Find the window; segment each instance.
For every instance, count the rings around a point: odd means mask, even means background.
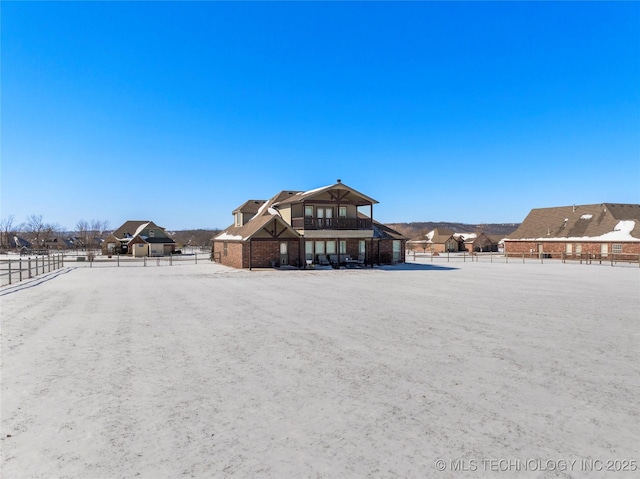
[[[346,254],[346,241],[343,240],[339,242],[340,252],[340,254]]]
[[[622,244],[613,244],[612,247],[612,253],[615,254],[621,254],[622,252]]]
[[[335,254],[336,252],[336,242],[334,241],[327,241],[326,244],[326,254]]]
[[[314,243],[310,241],[306,241],[308,242],[305,242],[305,256],[307,260],[309,260],[313,259],[314,249]]]
[[[340,206],[339,209],[339,217],[344,218],[348,217],[347,216],[347,207],[345,206]]]
[[[155,231],[153,230],[149,230],[149,237],[154,237],[155,233]]]
[[[400,261],[401,259],[401,249],[402,245],[400,240],[393,240],[393,262],[395,263]]]
[[[223,244],[223,256],[225,256],[225,258],[228,254],[228,244],[229,243],[225,242]]]
[[[238,212],[238,213],[235,214],[235,226],[242,226],[242,222],[241,217],[242,219],[242,214]]]
[[[565,251],[567,255],[571,255],[572,253],[572,243],[566,243]]]
[[[313,217],[313,206],[305,206],[305,217]]]
[[[316,241],[315,244],[315,250],[316,254],[325,254],[325,245],[323,241]]]
[[[579,243],[575,245],[575,252],[578,256],[579,255],[582,253],[582,244],[579,244]]]
[[[359,254],[364,254],[365,252],[366,244],[365,240],[360,240],[359,243]]]

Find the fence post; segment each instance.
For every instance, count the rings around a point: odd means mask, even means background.
[[[11,261],[10,259],[8,263],[8,267],[9,285],[13,284],[12,283],[12,276],[11,265]]]
[[[117,264],[118,268],[120,266],[119,261],[119,257],[120,255],[118,251],[117,258]]]
[[[466,252],[463,252],[463,262],[466,262]]]
[[[522,255],[522,259],[524,265],[525,262],[525,253],[523,252]]]
[[[195,264],[197,264],[197,251],[195,254]]]
[[[450,254],[449,250],[448,252],[447,250],[447,262],[449,262]]]
[[[31,269],[31,259],[29,256],[28,261],[28,273],[29,271],[28,277],[29,279],[32,278]]]
[[[19,281],[22,281],[22,260],[20,257],[19,262]]]
[[[143,259],[143,266],[147,267],[146,266],[146,256],[144,256]]]

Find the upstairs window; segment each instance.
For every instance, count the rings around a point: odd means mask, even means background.
[[[339,209],[339,217],[342,218],[346,218],[347,216],[347,207],[345,206],[340,206]]]
[[[314,214],[313,207],[313,206],[305,206],[305,217],[313,217],[313,212]]]

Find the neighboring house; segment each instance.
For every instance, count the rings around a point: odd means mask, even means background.
[[[465,250],[470,253],[481,252],[498,252],[498,242],[499,242],[482,232],[477,233],[457,233],[453,235],[458,241],[459,247],[462,246],[462,250]]]
[[[427,233],[426,238],[429,245],[429,250],[433,253],[456,252],[461,250],[459,239],[454,236],[454,232],[445,228],[437,228]]]
[[[150,221],[128,221],[108,236],[102,243],[102,253],[107,255],[118,254],[126,254],[138,257],[143,256],[161,256],[172,254],[175,250],[175,241],[167,236],[164,228],[158,226]]]
[[[9,247],[13,249],[20,249],[24,248],[26,249],[30,249],[32,248],[32,244],[24,238],[15,235],[11,237],[9,237]]]
[[[45,245],[46,249],[55,250],[66,250],[74,248],[74,242],[72,238],[54,237],[56,238],[50,238],[45,240]]]
[[[498,251],[498,241],[481,232],[477,233],[456,233],[451,230],[444,228],[436,228],[425,235],[425,239],[421,239],[411,240],[407,242],[408,246],[413,250],[421,250],[433,253],[460,252],[466,251],[470,253],[475,252],[481,252]]]
[[[506,255],[535,255],[549,257],[580,257],[585,254],[607,257],[611,254],[636,255],[640,254],[640,204],[622,204],[604,203],[599,204],[532,209],[518,229],[504,240],[504,251]]]
[[[386,264],[404,262],[404,244],[406,240],[401,234],[382,224],[373,220],[373,206],[377,201],[344,184],[339,179],[336,184],[308,191],[282,191],[269,200],[249,200],[233,211],[234,224],[213,238],[212,259],[222,264],[238,268],[268,267],[278,265],[306,266],[311,264],[344,265]]]

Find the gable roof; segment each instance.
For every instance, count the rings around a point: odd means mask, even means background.
[[[157,227],[154,223],[148,220],[129,220],[124,223],[117,229],[112,232],[113,236],[117,238],[125,238],[131,236],[131,237],[135,236],[136,231],[138,231],[141,226],[151,225]]]
[[[337,183],[307,191],[285,191],[280,194],[274,204],[275,207],[283,205],[305,201],[311,201],[325,195],[333,195],[335,191],[341,191],[345,192],[344,198],[348,197],[347,202],[351,202],[357,205],[363,205],[376,204],[379,202],[363,194],[339,181]]]
[[[151,221],[132,220],[126,222],[111,234],[119,241],[128,241],[138,236],[148,243],[175,243],[174,240],[165,235],[166,236],[154,237],[140,236],[143,231],[148,228],[155,228],[164,231],[164,228],[158,226]]]
[[[282,194],[280,193],[273,198],[262,203],[253,217],[242,226],[231,225],[213,238],[213,240],[222,241],[247,241],[263,230],[276,233],[275,228],[278,226],[282,228],[280,235],[281,236],[283,231],[287,234],[283,237],[293,237],[300,238],[300,235],[289,225],[284,221],[278,212],[272,207],[274,200]],[[264,229],[273,221],[273,230]]]
[[[437,228],[426,234],[427,242],[434,244],[443,244],[453,237],[454,233],[453,231],[445,228]]]
[[[245,214],[256,214],[260,208],[267,200],[248,200],[240,206],[233,211],[234,214],[239,212]]]
[[[523,240],[581,240],[640,241],[640,204],[623,204],[603,203],[599,204],[532,209],[518,229],[507,237],[506,241]]]

